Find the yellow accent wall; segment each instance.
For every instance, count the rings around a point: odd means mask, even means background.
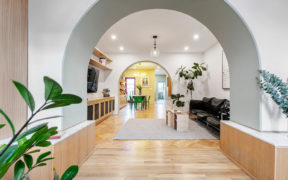
[[[139,85],[139,83],[142,87],[142,95],[145,95],[148,99],[148,96],[152,96],[150,98],[150,103],[154,103],[155,99],[155,70],[153,69],[128,69],[123,73],[123,77],[134,77],[136,82],[136,85]],[[146,87],[142,86],[142,78],[144,77],[148,77],[149,81],[149,85]],[[136,87],[136,95],[140,94],[139,93],[138,89]]]

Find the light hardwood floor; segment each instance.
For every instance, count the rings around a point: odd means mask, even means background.
[[[218,140],[143,140],[131,141],[113,140],[113,138],[127,120],[131,118],[165,118],[165,106],[162,104],[151,105],[150,110],[137,111],[131,110],[128,106],[121,110],[118,116],[113,116],[103,122],[96,127],[96,142],[95,151],[91,157],[83,164],[76,179],[81,180],[103,179],[104,180],[127,180],[176,179],[174,180],[190,179],[237,180],[252,179],[247,175],[237,166],[221,153]]]

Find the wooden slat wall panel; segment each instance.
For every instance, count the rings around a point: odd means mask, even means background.
[[[1,0],[0,3],[0,108],[4,110],[10,117],[15,125],[17,130],[24,122],[27,116],[27,110],[26,106],[24,102],[18,93],[16,89],[12,84],[11,80],[16,80],[21,82],[26,85],[28,80],[27,76],[28,74],[28,34],[28,0]],[[6,127],[0,130],[0,140],[11,136],[12,135],[11,131],[7,125]],[[0,118],[0,123],[6,122],[1,116]]]
[[[286,147],[277,147],[276,150],[276,164],[275,169],[276,167],[276,174],[275,172],[276,178],[274,179],[281,180],[287,180],[288,178],[288,173],[287,169],[288,165],[288,148]]]
[[[59,174],[60,174],[64,173],[67,168],[72,165],[80,165],[85,161],[87,160],[90,155],[93,151],[95,144],[95,124],[91,124],[91,125],[72,135],[66,139],[54,145],[54,152],[53,156],[56,158],[53,161],[53,168],[55,168]]]
[[[270,180],[274,179],[275,171],[275,147],[272,145],[255,138],[236,129],[222,123],[221,128],[220,146],[222,150],[228,157],[239,165],[247,172],[256,179],[266,180]]]

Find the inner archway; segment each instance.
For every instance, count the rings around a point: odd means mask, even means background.
[[[221,44],[226,54],[229,63],[231,75],[231,120],[255,129],[260,129],[261,123],[259,116],[259,92],[256,81],[257,71],[259,68],[259,61],[256,47],[252,36],[240,17],[233,11],[233,9],[222,0],[181,0],[177,1],[171,0],[149,0],[145,1],[135,0],[120,0],[116,1],[110,0],[101,0],[88,11],[77,25],[71,35],[66,48],[65,56],[63,62],[63,84],[64,88],[71,92],[81,95],[83,99],[86,99],[86,74],[90,56],[95,45],[106,31],[115,23],[128,15],[138,11],[150,9],[168,9],[178,11],[190,15],[198,20],[211,30]],[[66,128],[86,119],[86,101],[83,101],[81,105],[65,108],[63,109],[64,117],[63,122],[63,127]]]
[[[157,63],[152,61],[139,61],[139,62],[132,64],[123,71],[119,80],[119,93],[118,98],[119,96],[118,105],[119,109],[125,107],[131,100],[134,95],[142,95],[149,98],[149,103],[151,102],[153,104],[156,102],[164,102],[171,96],[172,92],[172,79],[169,73],[164,67]],[[141,86],[142,89],[140,93],[136,86]],[[161,89],[158,88],[161,87]]]

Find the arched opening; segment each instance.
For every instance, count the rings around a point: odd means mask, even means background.
[[[91,51],[102,36],[111,26],[124,17],[138,11],[150,9],[168,9],[178,11],[194,17],[210,29],[217,38],[222,46],[229,62],[231,77],[231,120],[255,129],[260,129],[261,125],[259,114],[259,92],[256,81],[257,71],[259,68],[259,60],[255,43],[252,36],[242,20],[233,10],[231,7],[221,0],[210,1],[194,0],[182,0],[178,1],[170,0],[149,0],[145,1],[135,0],[121,0],[117,1],[109,0],[101,0],[88,11],[77,25],[74,30],[67,45],[65,55],[63,62],[63,84],[64,88],[71,92],[81,95],[86,100],[86,76],[88,61],[91,55]],[[86,101],[79,105],[63,109],[64,116],[63,123],[63,127],[67,128],[78,122],[86,119]]]
[[[141,95],[148,97],[151,103],[153,104],[158,102],[163,103],[171,96],[172,90],[172,85],[171,76],[167,70],[160,64],[153,61],[147,60],[143,60],[136,63],[132,64],[125,69],[122,73],[119,79],[118,90],[119,88],[118,102],[119,106],[118,104],[119,110],[129,104],[132,99],[134,95],[139,95],[139,91],[136,86],[139,85],[144,89],[141,91]]]

